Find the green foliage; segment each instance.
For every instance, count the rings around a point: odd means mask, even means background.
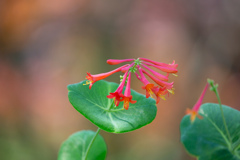
[[[222,105],[224,116],[226,120],[227,127],[230,135],[230,139],[229,139],[225,128],[223,123],[223,119],[221,115],[221,111],[218,104],[211,103],[207,103],[202,105],[200,111],[200,115],[204,118],[202,119],[195,118],[197,119],[192,123],[191,123],[189,114],[182,118],[180,127],[181,135],[181,141],[185,147],[188,152],[192,155],[198,157],[198,160],[240,160],[240,112],[228,106]]]
[[[86,159],[87,149],[88,147],[91,142],[92,138],[95,136],[96,132],[90,131],[81,131],[73,134],[65,141],[63,143],[61,146],[58,156],[58,160],[104,160],[106,156],[107,150],[107,148],[104,139],[101,137],[103,136],[97,135],[97,136],[89,151],[87,158]]]
[[[122,133],[132,131],[144,126],[152,122],[155,118],[157,110],[155,100],[151,98],[146,99],[144,95],[140,94],[133,90],[131,90],[132,99],[138,101],[134,104],[130,104],[129,109],[124,111],[122,102],[121,101],[118,107],[111,107],[114,105],[113,100],[106,97],[111,92],[115,92],[118,86],[118,84],[101,80],[95,83],[90,90],[87,85],[83,85],[87,81],[83,81],[79,83],[68,85],[69,95],[68,93],[69,100],[76,110],[97,126],[103,130],[109,132],[118,133]]]

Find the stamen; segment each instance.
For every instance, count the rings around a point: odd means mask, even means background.
[[[87,81],[85,82],[87,83],[82,85],[87,85],[91,84],[91,81]]]
[[[167,89],[167,90],[169,93],[174,94],[174,88],[170,89]]]
[[[149,87],[148,91],[151,97],[152,99],[153,97],[153,92]]]
[[[165,96],[164,95],[160,95],[160,98],[164,100],[166,100]]]

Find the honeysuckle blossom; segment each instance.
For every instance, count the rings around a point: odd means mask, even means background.
[[[166,88],[168,92],[174,94],[173,82],[169,83],[161,80],[153,76],[144,70],[142,71],[147,75],[156,83],[160,86]]]
[[[139,58],[137,59],[121,59],[123,60],[111,59],[107,60],[107,63],[111,65],[116,65],[121,63],[132,62],[129,64],[127,64],[109,72],[93,75],[88,72],[86,78],[87,80],[85,85],[89,83],[89,89],[91,89],[92,85],[97,81],[101,80],[115,73],[120,71],[124,73],[122,80],[115,92],[112,92],[106,97],[114,100],[115,106],[119,106],[120,102],[124,101],[123,102],[123,107],[127,110],[129,107],[129,103],[136,103],[136,101],[132,100],[131,90],[130,86],[131,76],[132,73],[135,73],[136,77],[143,83],[142,89],[146,90],[146,98],[152,97],[156,96],[156,103],[159,103],[160,99],[165,99],[165,95],[169,93],[174,93],[173,82],[168,82],[168,78],[170,74],[175,75],[178,71],[177,69],[178,65],[174,61],[170,64],[162,63],[154,61],[144,58]],[[161,71],[167,73],[164,75],[150,68],[153,67]],[[126,88],[124,94],[125,95],[121,94],[126,83]],[[151,82],[145,77],[149,77],[153,82]],[[137,74],[137,70],[141,74],[139,75]]]
[[[169,73],[168,72],[166,76],[165,76],[153,70],[146,66],[147,65],[142,64],[142,66],[148,70],[158,78],[161,80],[165,81],[169,81],[168,80]]]
[[[109,76],[117,72],[121,71],[121,69],[127,67],[125,66],[129,66],[127,65],[129,64],[125,65],[118,68],[109,72],[99,74],[93,75],[91,75],[91,74],[87,72],[88,76],[86,76],[86,79],[89,81],[86,81],[86,85],[90,84],[89,85],[89,89],[91,89],[92,85],[97,81],[104,79]]]
[[[156,87],[158,88],[154,88],[153,91],[157,98],[156,103],[158,104],[160,102],[160,98],[164,100],[166,100],[165,96],[168,92],[166,89],[166,87]]]
[[[168,66],[161,66],[153,64],[146,62],[142,62],[147,65],[152,66],[159,69],[160,70],[167,73],[177,73],[178,71],[178,70],[170,65]]]
[[[136,103],[137,101],[132,100],[131,90],[130,86],[131,76],[131,72],[129,72],[127,85],[125,90],[123,99],[124,103],[124,107],[127,111],[129,107],[129,103]]]
[[[115,92],[111,93],[106,97],[112,99],[113,97],[115,105],[118,106],[119,104],[119,102],[123,101],[124,94],[123,96],[122,92],[125,84],[126,79],[128,75],[128,71],[127,73],[126,71],[123,77],[122,81],[119,86],[116,90]]]
[[[179,65],[174,63],[176,62],[174,60],[172,64],[170,64],[162,63],[154,61],[144,58],[140,58],[138,59],[142,60],[146,62],[149,62],[156,65],[170,68],[175,68],[175,70],[178,66]]]
[[[204,96],[206,92],[209,87],[209,83],[207,83],[205,87],[198,100],[192,109],[187,108],[189,109],[187,109],[186,114],[190,114],[190,118],[191,122],[195,122],[194,121],[197,116],[199,119],[203,119],[202,118],[198,113],[199,110],[203,100]]]
[[[137,65],[140,75],[140,76],[136,73],[135,73],[137,77],[144,85],[145,86],[141,86],[143,87],[141,88],[146,90],[146,98],[149,98],[149,96],[153,97],[153,90],[156,89],[156,85],[155,87],[154,84],[149,82],[144,75],[142,69],[138,66]]]

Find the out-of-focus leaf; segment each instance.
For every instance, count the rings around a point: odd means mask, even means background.
[[[204,118],[202,119],[195,118],[197,119],[192,123],[191,123],[189,114],[182,118],[180,127],[181,135],[181,141],[185,147],[188,152],[192,155],[198,157],[198,160],[240,160],[240,112],[230,107],[223,105],[223,110],[229,132],[230,132],[231,139],[230,141],[228,137],[224,126],[220,108],[219,104],[207,103],[202,105],[200,111],[200,115]]]
[[[106,144],[102,136],[98,135],[97,136],[90,149],[88,154],[87,159],[86,158],[86,153],[88,146],[90,143],[93,137],[95,136],[96,132],[90,131],[81,131],[73,134],[65,141],[63,143],[60,148],[58,156],[58,160],[99,160],[104,160],[106,156],[107,150]]]

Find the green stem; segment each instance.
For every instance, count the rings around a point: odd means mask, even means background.
[[[238,149],[240,148],[240,143],[236,145],[234,149],[233,147],[233,152],[234,152]]]
[[[217,88],[214,88],[214,91],[217,97],[219,105],[221,110],[221,114],[223,119],[224,126],[229,140],[230,142],[231,145],[232,143],[232,142],[230,134],[226,123],[225,116],[224,115],[222,106],[221,101]]]
[[[88,146],[88,148],[87,148],[84,160],[86,160],[88,155],[89,151],[91,148],[95,140],[101,129],[99,127],[95,134],[90,143]]]
[[[109,111],[115,106],[114,101],[113,99],[112,102],[110,106],[108,107],[107,111]]]

